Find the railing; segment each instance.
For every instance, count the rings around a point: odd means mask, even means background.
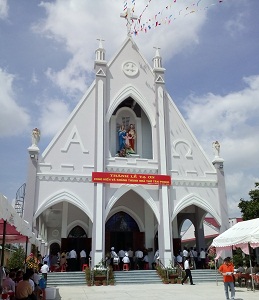
[[[185,272],[182,266],[179,262],[175,262],[176,267],[178,272],[178,276],[182,278],[183,278],[185,274],[182,273],[186,273]]]
[[[158,258],[157,261],[157,262],[160,267],[165,271],[166,275],[166,279],[169,280],[169,271],[168,270],[164,265]]]

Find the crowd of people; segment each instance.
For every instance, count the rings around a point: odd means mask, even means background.
[[[184,247],[183,250],[179,250],[178,253],[175,258],[175,262],[182,266],[183,267],[184,267],[184,263],[187,258],[190,259],[190,264],[192,269],[207,269],[208,267],[209,259],[208,252],[206,248],[201,248],[199,252],[197,250],[195,247],[190,247],[192,248],[187,249],[187,247]]]
[[[47,255],[43,258],[43,262],[48,266],[50,272],[60,272],[73,271],[77,271],[82,270],[84,264],[90,265],[91,256],[91,252],[87,254],[85,249],[83,249],[79,252],[77,253],[76,249],[72,249],[69,251],[65,251],[58,252],[54,254]]]
[[[2,299],[19,300],[45,300],[45,289],[47,283],[44,274],[41,272],[42,266],[40,263],[38,269],[26,269],[26,271],[18,269],[10,269],[12,270],[3,269],[3,279],[2,286],[0,286],[0,292],[2,295]]]
[[[123,265],[127,265],[127,270],[134,270],[149,269],[149,259],[148,252],[145,248],[144,250],[139,249],[134,252],[130,247],[126,250],[121,249],[117,252],[116,252],[114,247],[111,247],[111,252],[106,254],[106,266],[110,265],[115,270],[123,270]]]

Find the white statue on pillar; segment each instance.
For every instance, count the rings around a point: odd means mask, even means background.
[[[220,157],[220,143],[217,141],[216,141],[212,143],[212,145],[214,152],[215,157]]]
[[[32,147],[37,147],[38,145],[39,140],[40,142],[40,130],[38,128],[34,128],[32,131],[32,136],[31,134],[32,138]]]

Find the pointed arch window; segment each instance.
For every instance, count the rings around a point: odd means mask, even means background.
[[[70,238],[80,238],[87,237],[87,235],[84,229],[80,226],[75,226],[70,232],[68,236]]]
[[[128,231],[129,232],[134,232],[138,231],[139,233],[139,228],[136,222],[131,216],[124,212],[119,212],[115,214],[107,221],[106,226],[106,230],[109,231],[124,232]]]

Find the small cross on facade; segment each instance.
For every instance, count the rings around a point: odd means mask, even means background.
[[[131,28],[132,20],[137,20],[138,18],[135,14],[134,16],[130,8],[127,8],[127,11],[125,13],[121,13],[120,16],[121,17],[126,19],[127,21],[127,25],[126,23],[127,29],[127,33],[129,37],[131,34]]]

